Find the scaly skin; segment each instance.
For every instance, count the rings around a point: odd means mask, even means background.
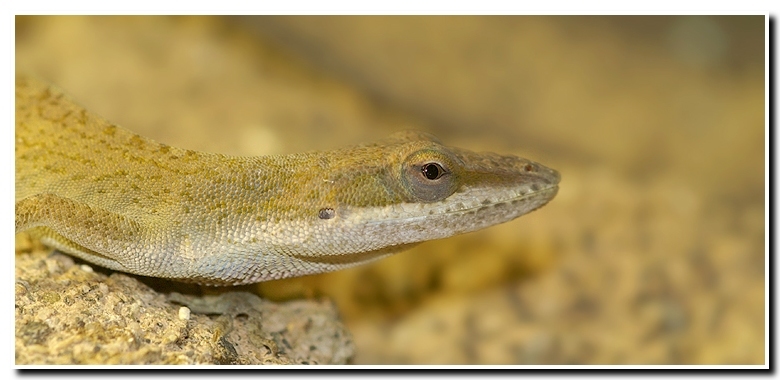
[[[390,255],[423,241],[439,239],[509,221],[546,204],[555,196],[560,177],[556,171],[519,157],[479,153],[444,146],[427,134],[409,132],[398,134],[380,142],[325,152],[255,157],[237,157],[191,151],[160,144],[116,126],[78,106],[58,89],[22,74],[16,78],[16,232],[26,231],[54,248],[108,268],[136,274],[213,285],[236,285],[336,270]]]

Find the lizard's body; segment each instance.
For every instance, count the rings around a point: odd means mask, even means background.
[[[349,147],[333,151],[262,157],[236,157],[185,150],[157,143],[115,126],[75,104],[59,90],[30,77],[18,76],[16,80],[16,232],[28,231],[48,245],[102,266],[131,273],[214,285],[247,283],[331,271],[390,255],[419,242],[451,236],[511,220],[546,204],[557,193],[558,173],[539,164],[518,157],[472,152],[443,146],[427,134],[404,133],[373,144]]]

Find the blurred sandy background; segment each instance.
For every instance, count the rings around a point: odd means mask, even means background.
[[[764,364],[765,317],[764,17],[20,17],[16,19],[16,66],[58,84],[91,110],[124,127],[168,144],[205,151],[247,155],[326,149],[379,138],[401,129],[428,130],[449,145],[522,155],[559,170],[563,177],[559,194],[549,205],[516,221],[471,234],[425,244],[381,262],[341,272],[260,284],[257,292],[272,299],[328,296],[335,300],[357,344],[357,364]]]

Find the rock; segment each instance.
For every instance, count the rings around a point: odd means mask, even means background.
[[[346,364],[355,352],[351,336],[339,319],[334,305],[328,301],[299,300],[275,304],[247,292],[229,292],[214,296],[202,296],[159,293],[135,278],[121,273],[104,274],[75,264],[71,257],[58,253],[48,254],[41,249],[28,253],[19,253],[16,257],[16,287],[15,292],[16,364]]]

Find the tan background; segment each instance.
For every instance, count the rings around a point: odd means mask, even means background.
[[[756,364],[764,362],[765,185],[764,178],[764,17],[20,17],[16,27],[16,70],[31,71],[63,87],[89,109],[122,126],[168,144],[205,151],[249,155],[326,149],[386,136],[396,130],[419,129],[434,133],[447,144],[525,156],[560,170],[563,179],[558,197],[544,208],[515,221],[480,232],[426,244],[375,264],[330,274],[259,284],[259,294],[276,299],[323,296],[334,298],[358,345],[354,363],[453,364]]]

